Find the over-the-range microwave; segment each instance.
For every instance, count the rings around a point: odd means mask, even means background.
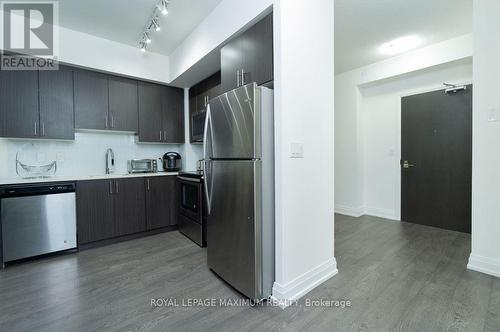
[[[195,142],[203,142],[204,134],[204,130],[206,115],[206,111],[205,109],[195,113],[192,115],[191,128],[192,137]]]

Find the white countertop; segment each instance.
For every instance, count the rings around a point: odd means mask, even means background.
[[[41,183],[58,182],[75,181],[94,180],[107,179],[115,179],[128,178],[145,177],[168,176],[174,176],[178,175],[178,172],[159,172],[155,173],[147,173],[125,174],[94,175],[80,176],[58,176],[47,178],[35,178],[31,179],[13,178],[0,178],[0,185],[10,185],[20,184]]]

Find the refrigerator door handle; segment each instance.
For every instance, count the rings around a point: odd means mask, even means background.
[[[210,105],[208,105],[207,108],[205,121],[204,138],[203,142],[204,162],[204,171],[206,180],[204,185],[206,198],[207,200],[208,214],[210,214],[211,208],[211,198],[209,193],[210,191],[209,187],[212,183],[210,166],[209,159],[211,156],[208,155],[208,148],[209,144],[208,140],[211,139],[211,116]],[[211,140],[210,145],[211,147]],[[210,135],[209,133],[210,130]]]

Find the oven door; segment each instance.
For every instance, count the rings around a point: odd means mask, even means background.
[[[180,196],[179,203],[179,210],[180,214],[191,219],[193,221],[199,224],[202,224],[202,211],[203,213],[202,203],[203,193],[202,180],[198,178],[190,178],[178,176],[179,196]]]

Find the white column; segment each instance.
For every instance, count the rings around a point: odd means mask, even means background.
[[[279,300],[297,299],[337,273],[337,269],[334,254],[334,6],[332,0],[299,1],[295,0],[276,0],[274,6],[275,70],[276,181],[276,279],[273,289],[273,296]],[[303,158],[290,158],[292,143],[303,144],[304,152]]]
[[[470,257],[468,268],[500,277],[500,146],[500,94],[499,90],[500,68],[500,44],[498,40],[498,33],[500,29],[500,0],[474,0],[474,54],[473,77],[474,90],[473,103],[473,145],[472,210],[472,253]]]

